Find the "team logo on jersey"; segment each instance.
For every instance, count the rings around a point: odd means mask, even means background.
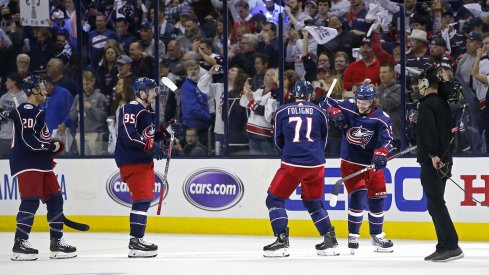
[[[228,209],[236,205],[242,199],[244,192],[244,187],[242,182],[239,177],[225,170],[217,168],[204,168],[193,173],[189,176],[186,179],[183,186],[183,191],[186,198],[191,204],[198,208],[209,211],[219,211]]]
[[[40,136],[42,140],[46,141],[50,141],[51,137],[48,127],[49,126],[45,123],[42,129],[41,128]]]
[[[364,149],[371,139],[375,131],[371,131],[360,126],[361,127],[353,127],[348,130],[346,134],[346,137],[349,143],[355,145],[361,146]]]
[[[128,185],[122,181],[121,177],[119,172],[114,172],[109,178],[106,183],[106,189],[108,194],[111,199],[120,204],[127,207],[132,207],[132,203],[131,194]],[[163,185],[164,199],[168,193],[168,183],[163,181],[163,176],[159,173],[155,171],[155,185],[153,198],[151,202],[151,206],[158,204],[161,189]]]

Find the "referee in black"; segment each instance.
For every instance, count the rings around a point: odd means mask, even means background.
[[[438,86],[440,82],[437,70],[434,66],[423,71],[418,79],[418,89],[420,97],[418,109],[417,128],[417,161],[421,166],[420,178],[423,189],[427,197],[428,211],[432,218],[435,228],[438,241],[435,252],[424,258],[425,261],[443,262],[455,260],[465,257],[463,252],[458,245],[458,236],[445,203],[444,196],[447,178],[451,176],[451,170],[452,162],[451,149],[452,129],[454,125],[450,108],[446,100],[441,97],[438,93]]]

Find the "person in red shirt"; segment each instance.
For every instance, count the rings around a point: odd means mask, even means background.
[[[380,64],[373,51],[370,45],[370,39],[363,39],[360,49],[360,53],[363,59],[351,63],[347,68],[343,76],[343,82],[345,90],[350,91],[355,83],[359,83],[364,81],[366,78],[371,79],[371,83],[377,86],[380,82],[379,74],[380,70]]]

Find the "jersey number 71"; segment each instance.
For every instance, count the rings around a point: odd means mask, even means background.
[[[300,142],[300,131],[303,121],[302,117],[294,116],[293,117],[289,117],[289,123],[293,123],[294,122],[296,123],[295,128],[295,132],[293,140],[293,142]],[[307,128],[306,132],[306,136],[305,136],[309,142],[314,142],[310,137],[312,125],[312,118],[310,117],[306,117],[306,124]]]

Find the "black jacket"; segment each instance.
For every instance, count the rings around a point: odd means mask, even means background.
[[[441,158],[442,162],[447,163],[452,163],[452,148],[448,148],[452,137],[453,136],[451,131],[454,125],[450,108],[447,102],[437,94],[435,92],[434,94],[430,94],[420,99],[420,104],[418,108],[417,129],[417,162],[424,164],[425,162],[430,160],[430,156],[437,156]]]

